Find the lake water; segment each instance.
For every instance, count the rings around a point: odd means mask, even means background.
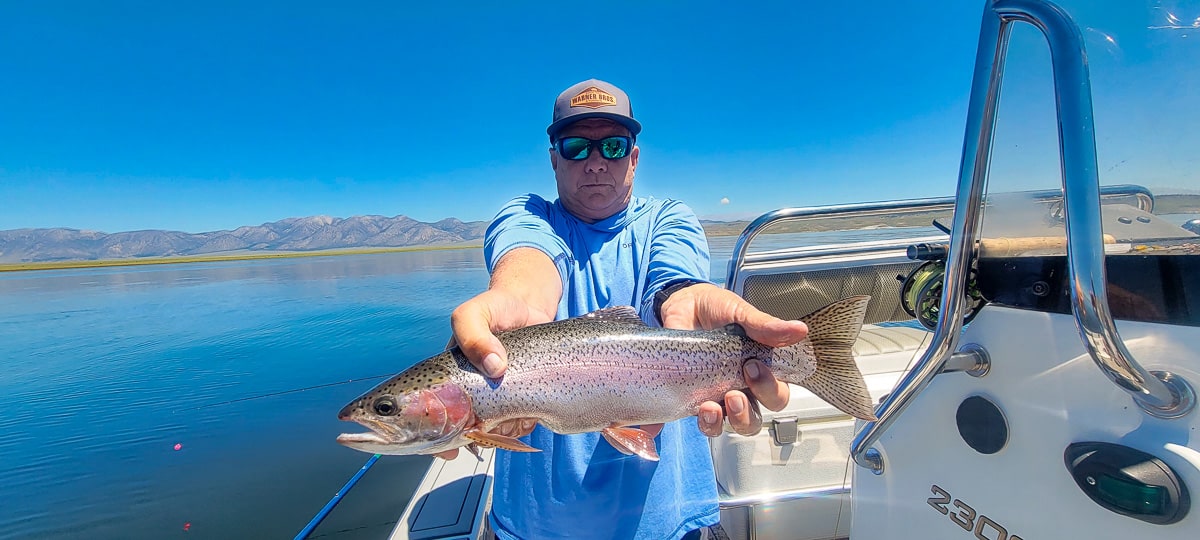
[[[328,383],[391,374],[443,349],[449,337],[449,315],[454,307],[487,286],[480,249],[73,270],[0,273],[0,538],[291,538],[370,456],[335,444],[336,434],[357,429],[335,419],[340,406],[378,382],[378,378],[333,386]],[[393,527],[431,458],[392,456],[382,458],[312,537],[381,538]],[[764,236],[759,249],[876,238],[896,232],[868,232]],[[735,237],[712,238],[713,280],[723,281]],[[270,394],[320,385],[330,385],[301,392]]]

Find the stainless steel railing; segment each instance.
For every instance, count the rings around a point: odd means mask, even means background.
[[[802,257],[814,255],[847,255],[877,250],[877,246],[864,244],[843,248],[830,248],[826,246],[790,250],[785,253],[773,254],[749,253],[749,248],[754,240],[772,226],[795,221],[876,217],[894,217],[901,214],[941,212],[954,210],[955,197],[942,197],[893,201],[811,207],[784,208],[763,214],[750,223],[742,232],[736,242],[730,259],[726,283],[727,288],[734,290],[746,264],[777,260],[790,257]],[[1152,194],[1145,187],[1134,185],[1115,185],[1100,188],[1100,198],[1106,200],[1128,200],[1141,210],[1148,212],[1152,211],[1154,202]],[[1062,190],[1041,190],[1013,194],[1034,204],[1042,203],[1061,204],[1063,197]],[[1049,213],[1056,216],[1063,211],[1052,208]],[[921,237],[910,239],[916,241],[926,241],[930,238]]]
[[[939,324],[924,355],[877,410],[880,420],[866,424],[852,441],[851,452],[856,463],[880,475],[884,466],[881,455],[871,447],[912,401],[944,367],[955,348],[961,330],[967,277],[979,226],[1006,50],[1013,22],[1026,22],[1039,28],[1049,42],[1057,101],[1063,181],[1064,209],[1073,310],[1085,348],[1108,378],[1133,396],[1135,402],[1152,416],[1171,418],[1187,414],[1194,406],[1194,393],[1187,382],[1169,373],[1149,373],[1134,360],[1119,337],[1108,308],[1100,207],[1100,190],[1096,162],[1090,84],[1083,42],[1078,29],[1065,11],[1044,0],[991,0],[985,7],[969,106],[950,245],[945,274]]]
[[[747,258],[747,251],[752,241],[770,226],[784,222],[814,219],[854,218],[880,216],[892,216],[896,214],[932,211],[947,211],[953,209],[953,197],[896,201],[797,208],[786,208],[766,213],[752,221],[743,231],[737,240],[731,256],[726,283],[727,288],[734,291],[742,268]]]
[[[999,19],[1025,22],[1040,28],[1047,40],[1051,50],[1058,107],[1061,158],[1063,166],[1064,204],[1073,310],[1084,346],[1105,375],[1117,385],[1131,394],[1137,404],[1151,415],[1168,418],[1178,417],[1190,411],[1194,405],[1194,394],[1186,381],[1165,373],[1161,379],[1146,371],[1131,355],[1120,338],[1108,306],[1100,207],[1090,83],[1083,40],[1077,27],[1065,11],[1050,2],[1031,0],[1008,0],[995,3],[993,8]]]

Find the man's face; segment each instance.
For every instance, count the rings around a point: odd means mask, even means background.
[[[586,159],[574,161],[562,158],[554,148],[550,148],[550,155],[557,182],[559,197],[566,209],[581,220],[592,223],[605,219],[623,210],[630,201],[634,175],[638,160],[639,148],[635,145],[624,158],[613,160],[605,159],[597,148],[591,148]],[[589,118],[570,124],[557,134],[555,138],[572,137],[583,137],[594,140],[612,136],[630,136],[628,129],[617,123],[607,119]]]

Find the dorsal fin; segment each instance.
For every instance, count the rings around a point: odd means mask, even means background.
[[[633,324],[645,324],[641,319],[638,313],[630,306],[616,306],[593,311],[578,318],[611,322],[619,322]]]

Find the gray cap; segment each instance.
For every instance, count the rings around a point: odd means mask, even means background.
[[[595,79],[591,79],[576,84],[561,93],[555,103],[552,122],[546,132],[553,139],[557,132],[574,122],[588,118],[606,118],[619,123],[628,128],[631,134],[636,137],[641,130],[641,124],[633,118],[632,110],[628,97],[624,91],[609,83]]]

